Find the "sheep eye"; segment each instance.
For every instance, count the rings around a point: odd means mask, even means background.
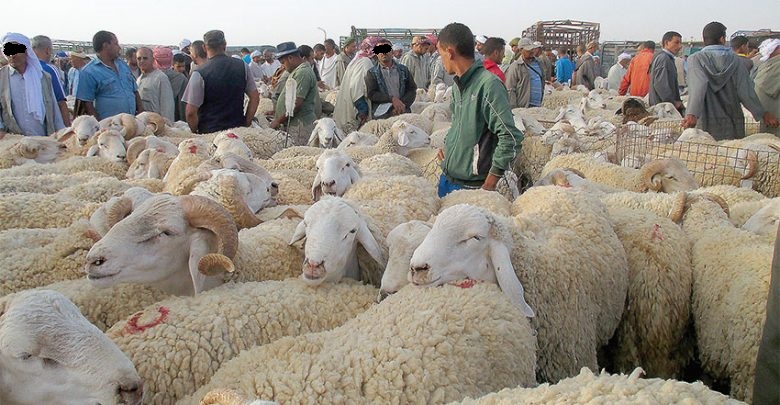
[[[482,240],[482,237],[478,235],[476,235],[472,237],[474,239],[478,241]]]
[[[56,360],[48,358],[42,358],[43,363],[44,367],[55,367],[59,366],[59,362],[56,361]]]
[[[349,233],[353,233],[352,234],[356,233],[356,229],[351,229]]]
[[[166,236],[170,236],[174,234],[172,232],[168,230],[165,230],[163,231],[158,235],[160,236],[164,235]]]
[[[22,354],[18,357],[22,360],[28,360],[33,356],[29,353],[20,353]]]
[[[348,163],[347,162],[346,167],[350,167],[350,163]]]

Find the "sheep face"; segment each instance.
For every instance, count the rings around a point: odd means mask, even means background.
[[[346,136],[343,141],[339,144],[338,149],[342,149],[353,146],[368,146],[375,145],[378,141],[378,137],[373,134],[363,133],[355,131]]]
[[[315,121],[316,125],[309,139],[308,144],[310,146],[316,146],[324,148],[336,148],[345,137],[345,136],[342,130],[338,128],[335,121],[331,118],[326,117]]]
[[[245,143],[241,140],[239,136],[231,132],[226,132],[218,135],[214,138],[212,148],[213,156],[216,157],[224,156],[226,154],[231,153],[246,159],[252,159],[252,152]]]
[[[645,184],[649,190],[659,192],[672,193],[680,191],[690,191],[699,188],[699,185],[695,178],[681,161],[674,159],[656,159],[645,164],[640,170],[639,176],[643,177]]]
[[[341,150],[323,152],[318,158],[316,164],[317,173],[312,184],[312,196],[314,201],[318,201],[322,195],[328,195],[341,196],[355,183],[360,179],[362,175],[359,169],[351,157]]]
[[[579,186],[584,183],[584,178],[581,173],[576,173],[570,169],[564,168],[556,168],[538,180],[533,185],[534,187],[539,186],[553,185],[566,188]]]
[[[379,301],[396,292],[402,287],[408,284],[407,275],[409,272],[411,258],[414,251],[423,241],[431,228],[430,224],[416,220],[397,225],[388,235],[386,240],[389,250],[389,256],[387,266],[382,277],[380,290]]]
[[[602,96],[598,92],[597,90],[591,90],[587,96],[582,98],[580,105],[580,111],[583,115],[588,111],[600,109],[606,109],[606,104]]]
[[[121,162],[125,161],[126,155],[126,146],[125,139],[118,131],[111,129],[104,130],[97,135],[97,144],[91,147],[87,152],[87,156],[99,156],[109,161],[116,162]]]
[[[436,286],[465,278],[497,283],[510,300],[527,316],[534,316],[533,311],[524,300],[523,289],[514,271],[509,254],[512,248],[511,236],[507,236],[509,231],[493,215],[482,209],[464,203],[442,210],[430,231],[418,248],[414,251],[410,263],[409,281],[418,286]]]
[[[270,176],[266,179],[260,177],[251,173],[243,173],[233,169],[218,169],[211,172],[213,176],[207,181],[212,182],[219,183],[222,177],[228,176],[234,177],[239,188],[240,193],[244,196],[244,200],[252,212],[256,214],[263,208],[275,206],[276,204],[274,197],[278,192],[278,185],[270,181]]]
[[[0,369],[2,373],[0,380],[0,403],[21,404],[127,404],[140,405],[142,400],[142,381],[130,360],[98,329],[83,317],[78,308],[60,293],[47,290],[29,290],[4,298],[0,303]]]
[[[72,123],[70,130],[75,136],[79,145],[81,146],[85,146],[90,138],[96,134],[99,130],[100,126],[96,118],[90,115],[83,115],[75,118]]]
[[[668,102],[664,102],[651,106],[648,110],[651,114],[661,119],[681,119],[683,118],[679,111],[675,108],[674,104]]]
[[[168,156],[162,153],[152,149],[145,149],[133,162],[128,169],[126,176],[129,179],[161,179],[165,174],[165,163],[167,162]]]
[[[302,267],[302,274],[301,279],[308,284],[316,286],[326,282],[339,282],[344,276],[355,279],[359,279],[359,270],[357,258],[357,244],[361,244],[374,259],[381,264],[385,264],[381,250],[370,230],[366,221],[355,209],[340,198],[327,196],[307,209],[303,220],[298,225],[290,243],[293,244],[306,237],[304,249],[305,257]]]
[[[780,198],[774,198],[772,201],[758,211],[746,221],[742,228],[744,230],[749,231],[762,236],[773,236],[777,234],[779,223],[780,225]]]
[[[555,121],[561,121],[563,120],[568,122],[577,130],[585,129],[587,125],[585,121],[581,112],[573,106],[569,105],[568,106],[560,108],[558,116],[556,116]]]
[[[169,293],[179,295],[191,295],[220,283],[217,278],[206,280],[206,275],[211,275],[208,260],[223,260],[214,264],[228,271],[233,270],[230,260],[235,254],[237,243],[237,230],[229,213],[217,203],[202,197],[186,196],[178,198],[170,195],[159,195],[147,199],[128,216],[114,225],[99,242],[92,247],[87,255],[85,270],[88,278],[97,288],[105,288],[125,282],[153,285]],[[221,251],[216,254],[210,252]]]
[[[425,147],[430,145],[430,137],[421,129],[402,120],[400,120],[393,123],[391,127],[391,131],[398,145],[410,149]]]

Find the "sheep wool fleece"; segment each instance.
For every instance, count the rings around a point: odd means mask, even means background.
[[[310,288],[300,281],[294,279],[285,281],[271,281],[260,283],[227,284],[193,297],[174,297],[157,303],[113,326],[106,334],[133,362],[144,381],[144,398],[146,404],[173,404],[205,384],[220,367],[243,350],[270,343],[282,337],[326,330],[341,325],[369,308],[379,293],[375,288],[354,283],[327,284],[316,288]]]
[[[245,351],[218,371],[209,383],[182,403],[196,405],[205,394],[215,388],[232,388],[248,398],[272,399],[284,403],[334,403],[357,404],[380,403],[442,403],[462,399],[466,396],[477,396],[509,386],[534,386],[536,339],[528,321],[506,298],[497,286],[492,284],[478,284],[468,289],[449,285],[433,288],[406,287],[342,326],[329,331],[281,339],[271,344]]]

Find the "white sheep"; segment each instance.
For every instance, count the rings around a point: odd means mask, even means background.
[[[315,126],[306,145],[311,146],[325,148],[336,148],[344,140],[345,136],[344,132],[339,128],[337,126],[335,121],[332,118],[324,117],[315,121]]]
[[[112,129],[108,129],[100,132],[92,138],[96,140],[94,145],[90,146],[86,154],[87,157],[93,156],[97,156],[113,162],[124,162],[126,158],[126,146],[125,139],[121,133]]]
[[[231,389],[246,397],[267,399],[282,402],[355,403],[445,403],[471,395],[479,395],[508,386],[532,386],[536,384],[534,376],[536,339],[528,322],[508,301],[495,286],[480,284],[467,288],[472,283],[464,283],[459,286],[423,289],[407,287],[339,327],[329,331],[279,339],[272,343],[246,350],[220,368],[207,384],[180,403],[197,404],[211,389]]]
[[[140,119],[131,114],[121,113],[104,119],[99,122],[101,129],[107,129],[116,130],[124,139],[129,140],[135,137],[144,135],[146,128],[146,124]]]
[[[336,149],[323,151],[317,158],[315,167],[317,171],[311,186],[313,200],[318,201],[322,195],[330,195],[341,196],[355,183],[359,181],[362,176],[361,170],[351,157],[343,150]]]
[[[671,119],[680,120],[683,118],[681,114],[672,103],[668,102],[663,102],[649,107],[648,110],[652,115],[661,119]]]
[[[133,161],[127,171],[126,178],[135,180],[144,179],[163,179],[175,159],[175,155],[171,155],[154,149],[144,149]]]
[[[777,233],[778,224],[780,224],[780,197],[773,199],[766,203],[764,207],[760,209],[745,222],[741,229],[752,232],[758,235],[770,237],[770,238],[774,237]]]
[[[374,145],[379,141],[379,137],[373,134],[366,133],[355,131],[353,131],[344,138],[337,148],[344,149],[348,147],[355,146],[370,146]]]
[[[372,146],[355,146],[346,148],[346,152],[358,162],[364,158],[379,154],[390,152],[396,153],[404,156],[408,155],[410,150],[416,148],[422,148],[430,145],[430,138],[427,132],[405,121],[396,121],[391,125],[390,129],[381,136],[376,144]]]
[[[163,138],[152,135],[148,136],[142,137],[136,137],[127,142],[127,146],[126,159],[129,164],[132,164],[142,151],[149,149],[154,149],[158,151],[169,155],[176,156],[179,152],[177,145],[169,141],[168,138]]]
[[[255,215],[262,209],[276,205],[275,195],[278,191],[278,187],[271,178],[270,173],[262,177],[252,173],[244,173],[234,169],[217,169],[206,173],[208,179],[197,184],[190,194],[209,198],[219,203],[228,210],[239,229],[256,226],[260,222]]]
[[[23,192],[32,192],[44,194],[54,194],[66,188],[78,185],[98,178],[109,177],[106,173],[90,171],[71,174],[45,174],[37,176],[32,176],[10,177],[0,178],[0,194],[5,194]]]
[[[228,131],[220,133],[213,138],[211,149],[211,155],[215,157],[220,157],[228,153],[248,159],[251,159],[253,156],[252,152],[249,148],[243,141],[240,136],[232,132]]]
[[[379,301],[396,292],[409,283],[407,277],[412,256],[415,250],[423,241],[433,226],[429,223],[417,220],[413,220],[405,223],[399,224],[387,235],[386,242],[388,249],[388,256],[387,265],[381,279]]]
[[[129,359],[99,330],[85,319],[74,305],[56,291],[26,291],[0,298],[0,369],[4,375],[0,382],[0,402],[7,404],[78,403],[128,404],[140,405],[142,400],[142,381]]]
[[[70,127],[63,130],[59,133],[58,140],[61,142],[65,142],[69,140],[73,136],[76,146],[82,147],[86,145],[90,138],[94,136],[100,129],[99,123],[95,117],[91,115],[81,115],[74,118]]]
[[[45,137],[24,137],[8,147],[0,150],[0,168],[4,169],[19,165],[23,165],[33,163],[51,163],[63,156],[63,152],[64,146],[55,140]]]

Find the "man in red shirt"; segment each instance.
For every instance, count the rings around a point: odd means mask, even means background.
[[[483,62],[485,69],[494,74],[501,79],[502,83],[505,83],[505,74],[500,68],[500,64],[501,64],[505,54],[505,49],[506,43],[502,38],[490,37],[484,44],[483,49],[483,53],[485,57]]]
[[[654,56],[655,42],[651,41],[647,41],[640,45],[637,55],[632,59],[628,69],[621,82],[619,93],[622,97],[628,93],[632,96],[643,97],[648,94],[650,86],[650,68]]]

